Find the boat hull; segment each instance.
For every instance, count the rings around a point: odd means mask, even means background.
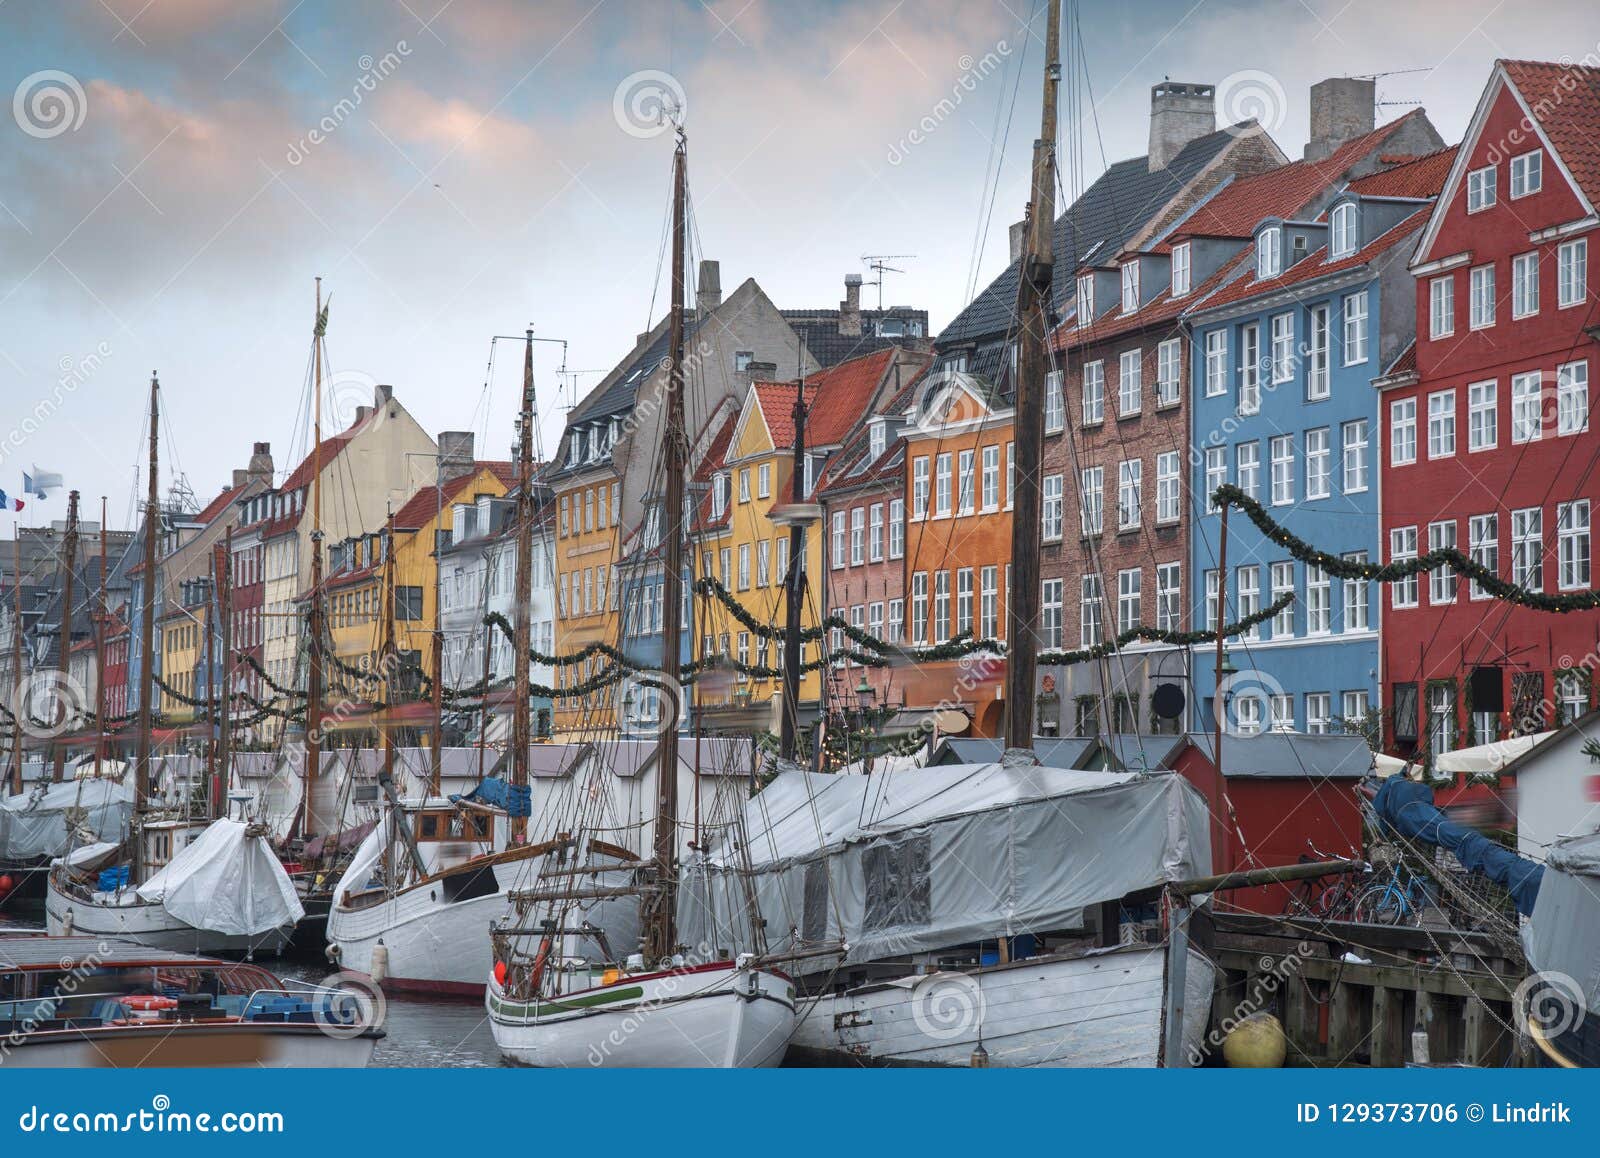
[[[508,1000],[491,979],[486,999],[492,1031],[502,1054],[515,1064],[551,1068],[757,1068],[777,1065],[782,1060],[796,1021],[793,984],[781,974],[722,964],[622,979],[618,983],[533,1003]]]
[[[959,973],[943,973],[869,985],[804,1001],[789,1055],[795,1063],[829,1065],[969,1066],[980,1042],[992,1067],[1151,1068],[1161,1063],[1167,947],[1140,945],[1072,958],[1041,957]],[[1210,1011],[1214,969],[1207,959],[1191,950],[1186,968],[1182,1066],[1201,1043]]]
[[[368,907],[354,909],[333,905],[326,925],[330,959],[345,971],[372,977],[374,950],[381,943],[387,951],[387,964],[380,983],[386,988],[480,997],[493,965],[489,926],[505,912],[507,902],[503,891],[451,902],[438,889],[415,888]]]
[[[7,1065],[34,1068],[147,1068],[155,1067],[362,1068],[369,1064],[381,1031],[370,1031],[354,1036],[331,1036],[314,1025],[253,1026],[156,1024],[148,1026],[107,1027],[30,1033],[8,1041]]]
[[[93,904],[61,892],[52,880],[47,886],[45,909],[47,931],[52,935],[79,935],[130,940],[146,946],[188,953],[254,956],[280,954],[291,939],[295,927],[288,925],[252,935],[224,934],[197,928],[174,917],[159,904],[146,902],[114,906]]]

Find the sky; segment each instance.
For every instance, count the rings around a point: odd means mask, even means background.
[[[337,429],[384,382],[428,431],[474,429],[481,458],[508,455],[522,351],[492,338],[536,329],[536,371],[543,450],[552,451],[565,413],[667,308],[663,251],[673,137],[659,109],[677,108],[688,137],[695,256],[719,260],[724,293],[753,277],[780,307],[834,307],[849,273],[875,279],[863,255],[895,254],[883,301],[929,309],[935,332],[1005,264],[1007,225],[1022,214],[1039,101],[1043,0],[715,0],[589,0],[540,4],[502,0],[8,0],[0,5],[0,96],[13,95],[0,133],[0,489],[14,495],[33,466],[61,473],[94,516],[104,494],[114,528],[134,520],[150,374],[162,378],[162,489],[181,477],[203,504],[267,441],[281,476],[307,451],[307,386],[316,276],[331,297],[324,429]],[[1081,61],[1062,132],[1068,190],[1091,182],[1107,163],[1146,152],[1150,86],[1165,78],[1216,84],[1220,120],[1257,116],[1291,158],[1307,139],[1309,85],[1326,76],[1377,74],[1380,122],[1422,105],[1446,141],[1458,141],[1497,56],[1572,61],[1600,51],[1592,0],[1346,1],[1147,0],[1074,5]],[[65,516],[63,491],[23,512],[27,525]]]

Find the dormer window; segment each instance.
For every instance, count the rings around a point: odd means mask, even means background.
[[[1121,267],[1121,308],[1123,314],[1131,314],[1140,307],[1140,281],[1139,264],[1137,260],[1124,263]]]
[[[1281,229],[1275,225],[1261,231],[1257,238],[1257,255],[1256,272],[1258,280],[1276,277],[1281,273]]]
[[[1350,256],[1357,250],[1357,209],[1353,203],[1345,202],[1334,207],[1330,219],[1330,257],[1335,260]]]
[[[872,420],[869,426],[869,455],[874,462],[883,455],[886,447],[886,423],[882,418]]]
[[[1086,327],[1093,323],[1094,315],[1094,280],[1092,274],[1079,275],[1077,287],[1078,326]]]
[[[722,473],[718,473],[713,476],[712,485],[712,517],[719,520],[727,510],[728,496],[728,476]]]
[[[1185,242],[1173,247],[1171,259],[1171,293],[1173,297],[1184,297],[1191,291],[1191,243]]]

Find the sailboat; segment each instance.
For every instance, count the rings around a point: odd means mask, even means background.
[[[53,863],[46,891],[46,925],[51,934],[123,938],[154,948],[207,953],[278,953],[284,948],[303,913],[293,885],[271,848],[265,827],[229,819],[170,814],[154,805],[152,745],[156,592],[158,585],[156,546],[160,528],[158,485],[159,382],[153,375],[150,390],[148,486],[143,534],[142,641],[134,810],[123,862],[106,868],[69,857]]]
[[[677,792],[682,687],[660,688],[662,717],[656,757],[657,805],[650,856],[616,842],[587,815],[558,836],[532,886],[511,892],[511,911],[490,931],[495,960],[485,994],[494,1039],[505,1057],[520,1064],[548,1067],[754,1067],[776,1065],[784,1055],[795,1021],[795,989],[790,979],[751,954],[732,954],[704,945],[686,955],[678,924]],[[674,157],[670,348],[664,459],[663,605],[670,609],[681,605],[688,442],[684,398],[685,258],[687,223],[686,143],[680,125]],[[605,908],[635,903],[643,925],[642,951],[618,956],[606,934]],[[527,711],[525,676],[528,644],[526,590],[520,586],[516,640],[519,721]],[[676,664],[681,640],[681,617],[669,612],[663,619],[663,661]],[[513,758],[525,757],[520,730]]]

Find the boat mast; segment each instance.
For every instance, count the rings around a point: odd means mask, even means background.
[[[308,625],[310,638],[309,667],[305,725],[306,761],[303,773],[302,835],[309,834],[314,820],[313,789],[320,762],[323,679],[321,650],[323,633],[321,602],[323,574],[321,506],[321,462],[322,352],[328,314],[322,303],[321,278],[316,277],[316,308],[313,342],[313,440],[312,463],[311,601]]]
[[[1026,241],[1021,263],[1016,314],[1020,332],[1014,404],[1014,439],[1018,490],[1014,498],[1012,537],[1013,579],[1007,616],[1006,746],[1032,749],[1040,599],[1040,516],[1043,398],[1050,359],[1048,346],[1053,274],[1053,237],[1057,93],[1060,77],[1059,44],[1060,0],[1049,0],[1040,138],[1035,142]]]
[[[13,642],[12,646],[13,690],[20,691],[22,682],[22,656],[23,644],[22,611],[21,521],[19,516],[14,525],[13,558]],[[11,754],[11,793],[19,796],[23,791],[23,719],[18,713],[13,722],[13,736]]]
[[[95,618],[96,712],[95,777],[101,776],[106,739],[105,730],[105,686],[104,659],[105,637],[109,612],[107,604],[107,570],[106,541],[108,528],[107,517],[107,498],[103,494],[100,527],[99,554],[100,572],[99,595],[99,610]]]
[[[231,783],[231,728],[232,724],[231,701],[231,677],[233,653],[231,616],[232,606],[231,580],[232,538],[233,529],[231,525],[224,531],[224,540],[217,562],[217,613],[220,619],[220,633],[221,657],[219,662],[220,700],[218,720],[217,769],[214,787],[213,818],[224,815],[226,794]]]
[[[67,525],[64,538],[65,567],[61,621],[58,630],[58,651],[57,668],[65,687],[70,676],[70,653],[72,642],[73,600],[74,592],[74,571],[79,533],[79,492],[73,489],[69,494]],[[65,745],[56,740],[52,780],[58,783],[63,780]]]
[[[142,817],[147,810],[151,786],[150,769],[152,742],[152,699],[154,688],[153,662],[156,573],[156,540],[159,528],[158,461],[159,384],[153,373],[150,390],[148,473],[143,552],[142,605],[138,724],[134,800],[136,817]],[[133,827],[134,847],[132,880],[142,882],[144,855],[142,828],[136,823]]]
[[[804,361],[805,357],[805,340],[802,334],[797,359],[797,392],[792,414],[795,433],[791,474],[791,501],[796,509],[796,516],[789,529],[789,556],[785,584],[785,624],[780,732],[780,758],[791,763],[797,760],[799,716],[798,699],[802,649],[799,644],[804,587],[805,528],[798,516],[798,507],[807,500],[804,481],[806,472],[805,425],[806,418]]]
[[[530,720],[530,675],[532,556],[534,504],[532,470],[533,412],[533,331],[531,325],[526,331],[522,397],[518,428],[516,520],[515,624],[513,649],[514,693],[512,720],[511,787],[520,790],[528,787],[531,737]],[[518,815],[511,818],[511,834],[514,842],[526,835],[527,817]],[[485,653],[487,658],[489,642],[486,634]],[[486,682],[483,692],[486,699],[488,694]],[[487,738],[480,735],[480,746]]]
[[[665,469],[663,564],[663,669],[678,670],[680,657],[685,478],[688,457],[684,396],[684,331],[686,212],[686,143],[680,125],[674,157],[674,174],[669,371],[664,457]],[[676,950],[674,857],[676,842],[677,784],[679,756],[678,733],[683,688],[676,682],[666,688],[657,758],[657,811],[654,836],[655,888],[648,894],[644,944],[646,961],[656,963],[671,959]]]

